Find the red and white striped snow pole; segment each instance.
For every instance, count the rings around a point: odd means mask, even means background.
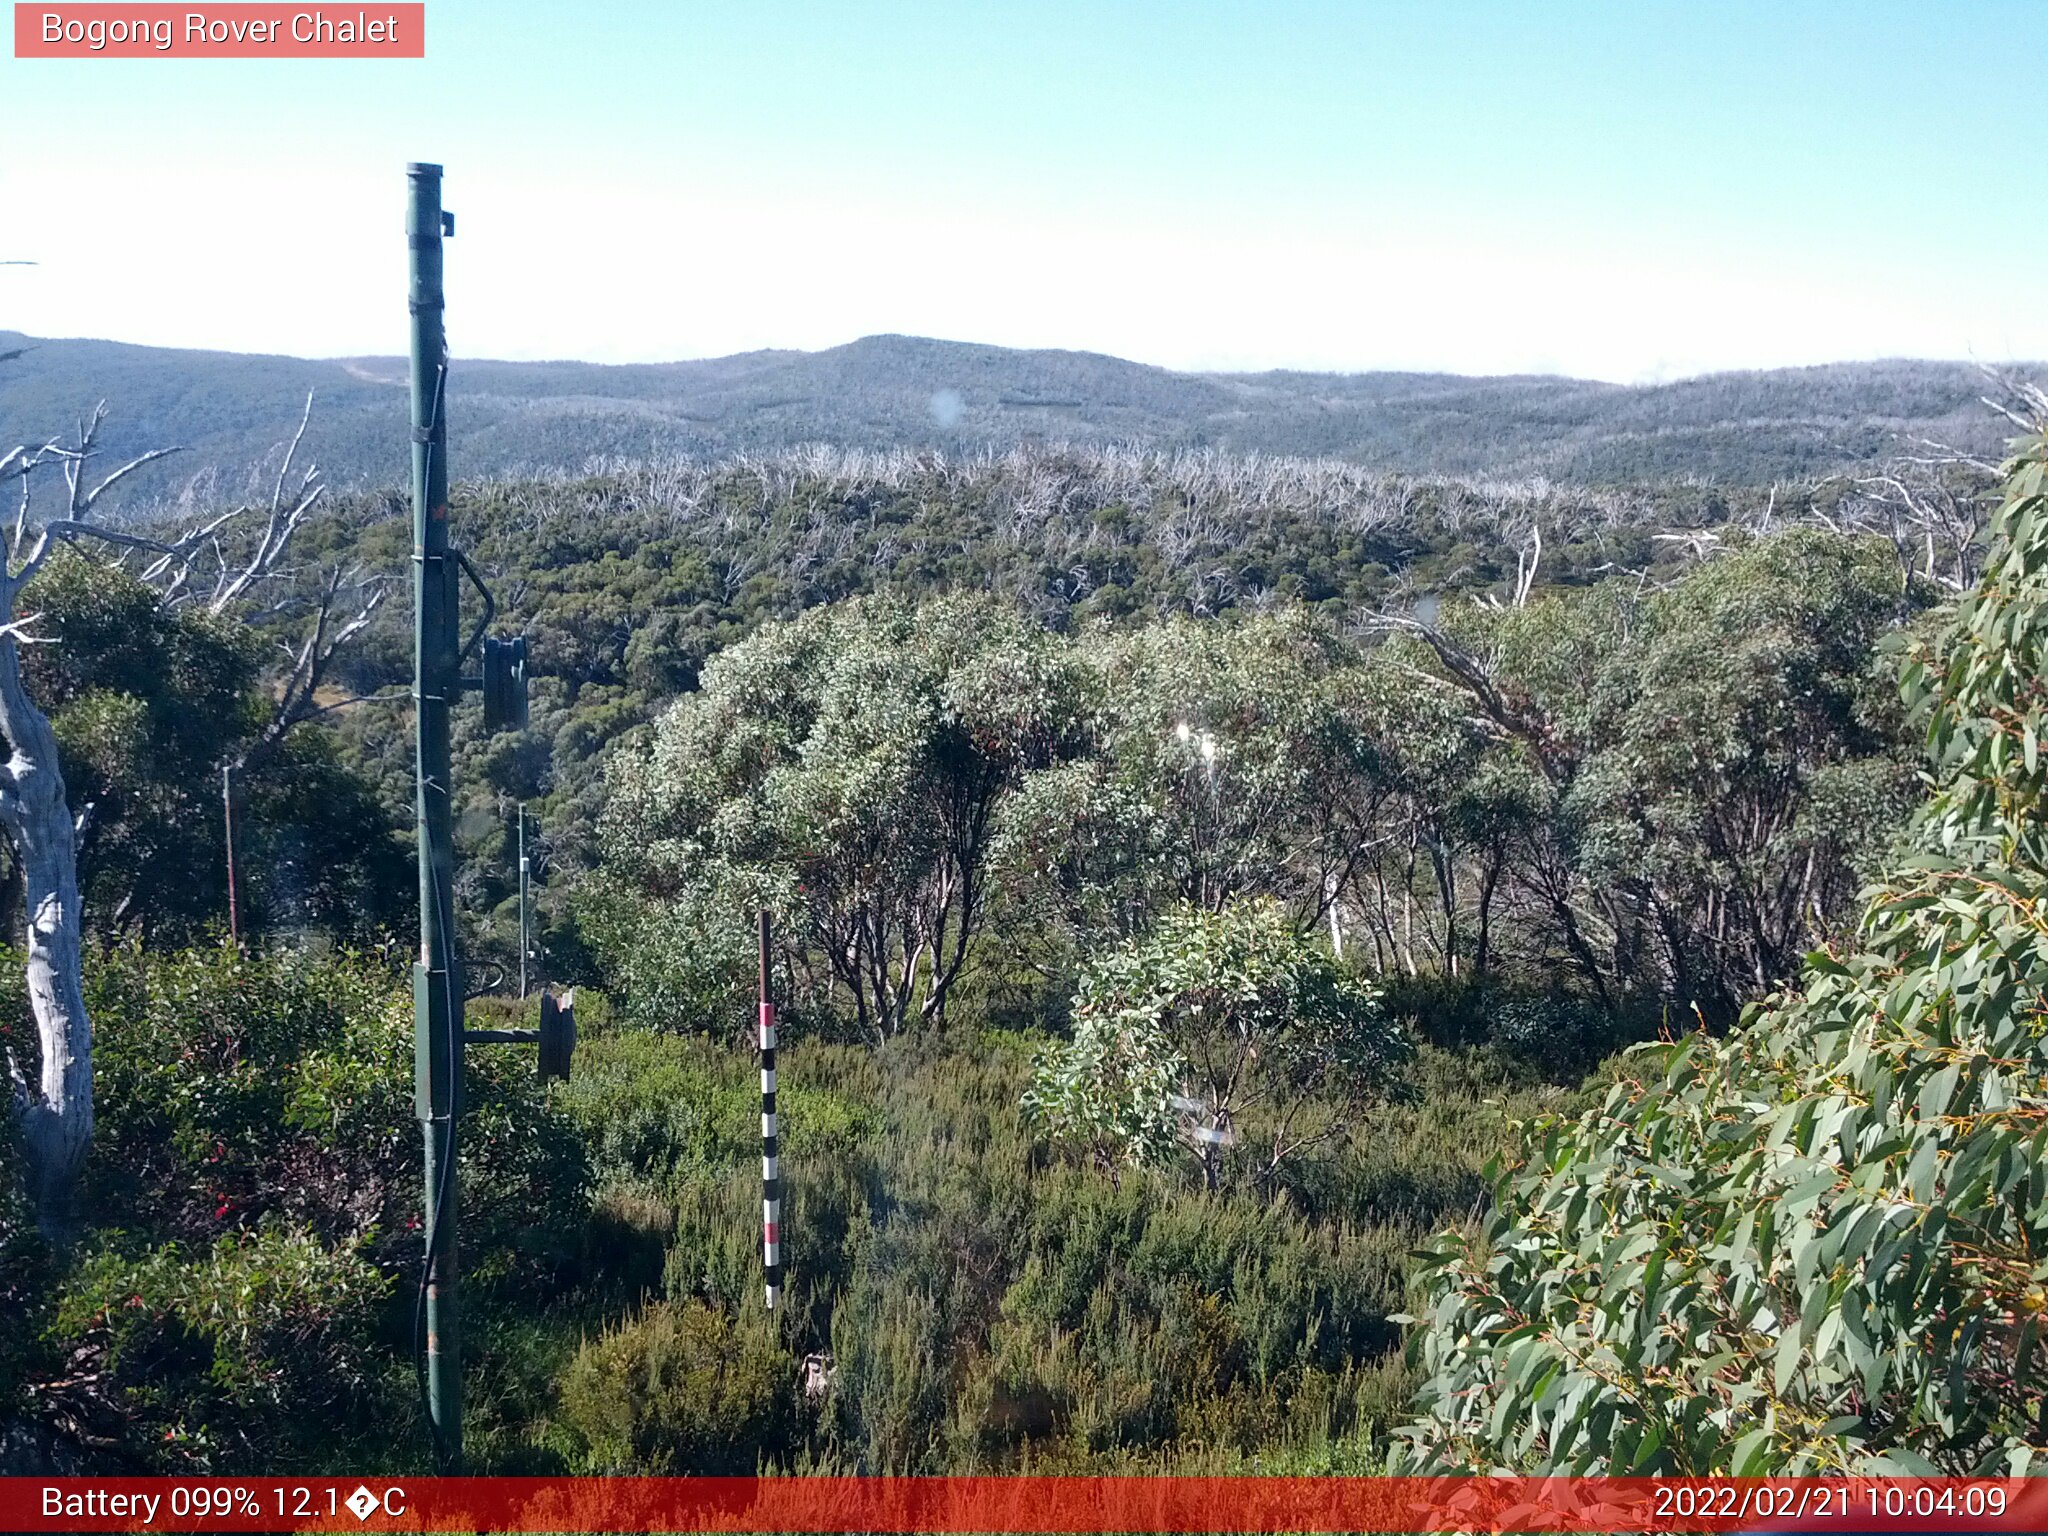
[[[758,1019],[762,1098],[763,1249],[766,1306],[771,1312],[776,1308],[782,1280],[780,1231],[781,1183],[779,1174],[778,1121],[776,1102],[776,1017],[770,991],[770,918],[767,909],[759,912],[759,1010]]]

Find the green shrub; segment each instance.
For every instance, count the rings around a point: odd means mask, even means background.
[[[412,1299],[420,1246],[420,1143],[413,1107],[410,993],[385,957],[278,950],[242,955],[225,946],[157,954],[122,948],[93,957],[86,976],[96,1035],[98,1132],[88,1173],[97,1229],[75,1274],[37,1278],[22,1315],[55,1305],[24,1353],[13,1328],[0,1329],[0,1369],[37,1379],[32,1409],[61,1438],[116,1447],[107,1454],[138,1468],[346,1467],[373,1448],[380,1462],[413,1450]],[[577,1133],[536,1081],[530,1052],[479,1049],[470,1053],[461,1155],[464,1291],[482,1333],[500,1312],[546,1302],[603,1272],[585,1232],[590,1174]],[[36,1250],[0,1206],[0,1292],[12,1291],[16,1247],[29,1264]]]
[[[789,1448],[798,1398],[797,1365],[759,1313],[739,1316],[696,1300],[657,1305],[584,1346],[563,1378],[562,1417],[589,1470],[603,1473],[745,1475]]]
[[[191,1255],[173,1243],[130,1255],[108,1248],[84,1259],[59,1293],[52,1328],[80,1388],[57,1387],[53,1412],[110,1440],[119,1460],[140,1471],[295,1471],[345,1465],[355,1452],[389,1456],[391,1426],[407,1418],[388,1354],[374,1327],[392,1284],[354,1248],[331,1248],[309,1231],[268,1224],[252,1232],[224,1236]]]
[[[666,1186],[689,1169],[725,1170],[754,1164],[760,1145],[760,1085],[750,1058],[694,1037],[624,1030],[580,1046],[571,1080],[557,1091],[557,1103],[579,1128],[600,1174]],[[778,1097],[786,1148],[794,1156],[824,1163],[844,1156],[881,1129],[880,1117],[862,1100],[819,1087],[804,1073],[793,1073]]]
[[[1186,903],[1169,910],[1152,929],[1089,963],[1076,996],[1074,1039],[1044,1051],[1022,1103],[1052,1139],[1089,1153],[1099,1165],[1193,1163],[1212,1190],[1228,1180],[1271,1182],[1283,1164],[1341,1135],[1347,1122],[1375,1098],[1391,1097],[1410,1044],[1379,1010],[1374,989],[1300,934],[1277,901],[1245,898],[1214,912]]]
[[[420,1148],[413,1101],[413,1023],[410,993],[383,958],[280,948],[243,955],[225,946],[156,954],[117,949],[98,960],[87,978],[96,1039],[99,1121],[91,1174],[102,1220],[162,1239],[200,1243],[274,1218],[342,1244],[368,1239],[374,1261],[400,1265],[417,1241]],[[481,1285],[549,1277],[568,1263],[588,1197],[589,1169],[568,1121],[549,1107],[528,1051],[478,1047],[468,1053],[466,1110],[460,1147],[467,1279]]]
[[[599,960],[606,986],[615,990],[624,1019],[643,1029],[682,1034],[731,1035],[748,1018],[735,977],[745,977],[751,930],[730,902],[716,903],[693,891],[668,903],[653,901],[615,877],[597,873],[578,882],[570,898],[578,933]]]
[[[1631,1044],[1668,1034],[1674,1016],[1681,1031],[1697,1026],[1695,1016],[1681,1005],[1636,1001],[1603,1008],[1594,998],[1500,974],[1453,977],[1428,972],[1417,976],[1397,975],[1385,979],[1384,1008],[1420,1038],[1446,1050],[1468,1053],[1488,1048],[1504,1075],[1525,1086],[1542,1081],[1573,1086],[1604,1058]]]
[[[106,1219],[180,1239],[206,1239],[225,1228],[273,1214],[343,1239],[392,1223],[412,1156],[401,1135],[410,1111],[410,1003],[383,965],[287,950],[245,958],[223,946],[155,954],[125,948],[107,953],[88,973],[88,1004],[94,1021],[99,1119],[93,1165],[95,1205]]]
[[[1609,1053],[1627,1043],[1615,1018],[1588,1000],[1560,994],[1508,997],[1493,1008],[1491,1035],[1506,1049],[1538,1066],[1547,1076],[1577,1081]]]
[[[1571,1091],[1536,1081],[1531,1067],[1490,1045],[1451,1052],[1426,1045],[1419,1047],[1411,1071],[1414,1094],[1401,1102],[1379,1105],[1353,1125],[1339,1155],[1298,1167],[1285,1183],[1286,1192],[1304,1214],[1319,1220],[1342,1220],[1362,1228],[1390,1226],[1422,1231],[1475,1218],[1488,1202],[1487,1165],[1510,1144],[1514,1121],[1573,1102]]]
[[[1356,1425],[1354,1380],[1355,1366],[1393,1351],[1411,1228],[1357,1231],[1244,1196],[1207,1194],[1137,1169],[1114,1184],[1078,1167],[1036,1165],[1014,1097],[1029,1060],[1018,1048],[993,1055],[969,1040],[890,1079],[890,1129],[872,1200],[845,1238],[829,1332],[839,1371],[826,1421],[827,1447],[840,1464],[874,1470],[1100,1470],[1315,1436]]]
[[[585,1272],[598,1282],[594,1289],[620,1297],[627,1307],[637,1306],[646,1296],[658,1293],[663,1277],[665,1261],[676,1224],[675,1208],[665,1196],[644,1184],[621,1181],[600,1185],[594,1198],[587,1227]]]

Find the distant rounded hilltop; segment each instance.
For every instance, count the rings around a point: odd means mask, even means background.
[[[1347,460],[1401,473],[1544,478],[1560,484],[1612,485],[1691,478],[1735,487],[1809,478],[1871,465],[1916,438],[1995,455],[2005,427],[1980,401],[1989,384],[1970,363],[1892,360],[1713,375],[1636,387],[1547,376],[1470,377],[1421,373],[1185,373],[1088,352],[1017,349],[885,334],[817,352],[774,350],[658,365],[456,360],[451,373],[451,455],[458,477],[579,467],[590,459],[766,451],[814,441],[845,447],[979,449],[1048,442],[1206,448]],[[102,397],[111,405],[107,450],[179,442],[186,466],[244,470],[291,430],[309,388],[319,395],[307,444],[335,484],[398,485],[406,472],[405,360],[393,357],[308,359],[0,335],[0,413],[18,437],[56,428]]]

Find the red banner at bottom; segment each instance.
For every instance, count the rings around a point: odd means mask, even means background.
[[[0,1478],[0,1531],[404,1532],[1088,1532],[1397,1532],[2048,1531],[2048,1479],[1131,1477],[423,1478],[368,1476],[357,1478]]]

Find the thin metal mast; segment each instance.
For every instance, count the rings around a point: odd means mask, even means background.
[[[416,1037],[416,1107],[424,1142],[426,1249],[420,1299],[426,1405],[438,1458],[445,1471],[458,1471],[462,1461],[462,1392],[457,1277],[456,1141],[462,1069],[462,989],[453,933],[450,709],[459,695],[457,566],[449,551],[445,406],[447,359],[444,323],[443,240],[453,221],[441,208],[441,166],[416,162],[409,166],[410,369],[416,664],[414,692],[417,736],[416,804],[421,948],[414,974]]]

